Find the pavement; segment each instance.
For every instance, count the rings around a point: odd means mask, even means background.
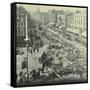
[[[42,67],[42,64],[39,63],[39,59],[41,56],[43,52],[43,50],[44,52],[47,47],[47,45],[45,45],[41,48],[40,48],[39,52],[31,53],[33,54],[29,53],[28,54],[28,64],[29,70],[36,69]],[[15,56],[17,57],[16,64],[17,62],[16,66],[17,64],[16,68],[17,66],[17,74],[19,74],[19,73],[22,69],[21,70],[22,65],[21,65],[23,60],[25,60],[23,59],[27,57],[26,54],[27,56],[27,52],[26,48],[22,48],[22,51],[24,51],[24,54],[23,55],[19,55]]]

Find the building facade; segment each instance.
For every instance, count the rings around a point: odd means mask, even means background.
[[[80,34],[81,32],[86,30],[86,15],[84,13],[80,12],[75,11],[77,12],[74,13],[74,17],[72,23],[74,25],[71,25],[75,28],[80,30]]]
[[[26,20],[25,15],[27,15],[27,17],[29,18],[29,14],[27,12],[22,6],[18,6],[20,7],[17,7],[17,15],[16,20],[17,18],[17,25],[16,23],[17,29],[17,35],[16,33],[17,37],[17,45],[20,46],[25,46],[25,41],[24,40],[26,36],[26,22],[25,24]],[[27,23],[28,21],[30,19],[28,19],[27,18]],[[28,27],[30,25],[27,25],[27,29]]]
[[[66,16],[67,18],[67,27],[71,28],[71,32],[74,32],[80,34],[84,31],[86,31],[86,16],[84,12],[78,11],[74,11],[76,12],[68,12]]]

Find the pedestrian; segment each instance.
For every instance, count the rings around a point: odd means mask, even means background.
[[[19,80],[18,84],[21,85],[25,84],[24,83],[23,74],[22,70],[19,74]]]
[[[29,51],[32,55],[32,47],[29,47]]]
[[[36,72],[35,68],[32,72],[32,76],[33,80],[36,79]]]

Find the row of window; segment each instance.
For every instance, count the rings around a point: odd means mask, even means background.
[[[21,27],[19,26],[24,27],[25,25],[25,21],[21,20],[22,21],[17,21],[17,27]]]
[[[17,36],[25,36],[25,28],[17,28]]]

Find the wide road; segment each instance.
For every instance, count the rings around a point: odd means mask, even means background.
[[[82,45],[81,44],[74,41],[69,41],[71,40],[66,39],[63,37],[62,36],[58,31],[59,30],[55,30],[45,27],[47,31],[48,34],[48,31],[52,33],[53,34],[57,35],[59,38],[57,38],[53,36],[53,38],[59,41],[63,40],[64,41],[65,41],[79,49],[83,52],[87,51],[86,50],[86,47]]]

